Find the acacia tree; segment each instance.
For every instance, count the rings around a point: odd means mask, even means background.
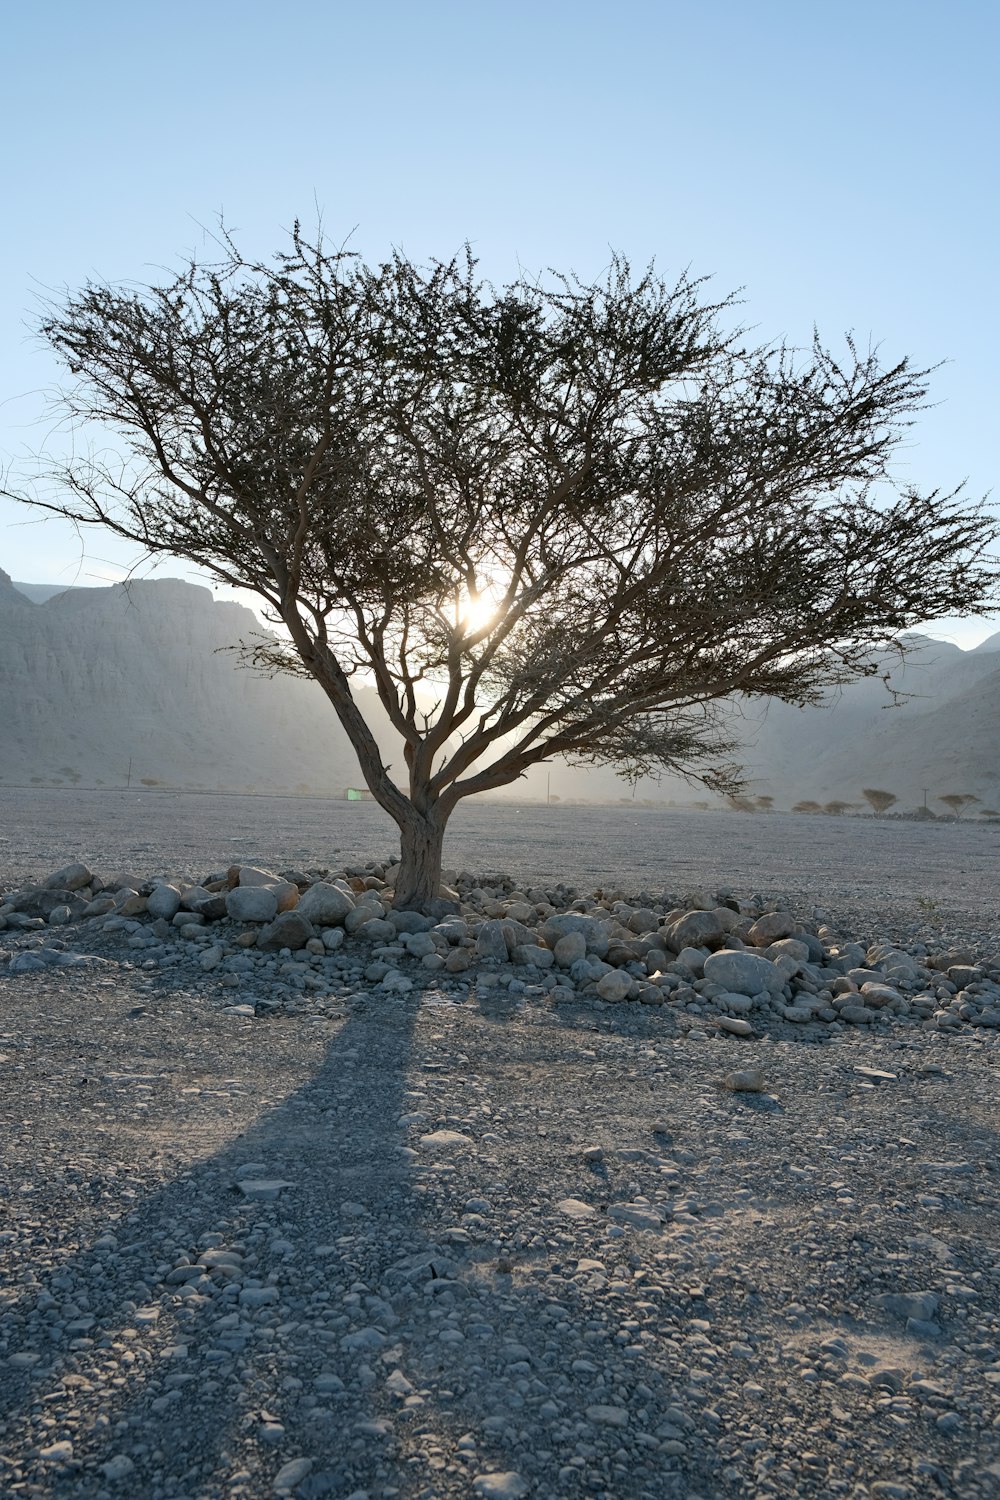
[[[871,788],[862,789],[862,795],[871,807],[875,816],[880,816],[890,809],[898,800],[897,795],[885,790]]]
[[[506,785],[551,756],[613,765],[630,778],[672,769],[724,792],[739,789],[723,704],[758,694],[809,705],[830,685],[877,671],[874,657],[919,621],[982,610],[995,578],[984,553],[997,527],[959,496],[886,488],[893,445],[923,403],[926,373],[848,346],[839,359],[817,340],[802,354],[780,345],[754,348],[730,328],[730,303],[707,300],[704,284],[685,276],[673,286],[617,257],[597,284],[556,275],[495,289],[479,280],[471,257],[420,267],[399,253],[376,267],[308,240],[298,230],[272,263],[249,262],[223,233],[218,264],[188,263],[178,275],[148,289],[91,283],[47,311],[41,333],[77,380],[61,397],[70,419],[112,428],[119,448],[112,463],[95,452],[50,471],[17,497],[140,544],[148,555],[185,558],[215,579],[254,592],[288,636],[250,648],[258,666],[296,670],[321,684],[353,746],[369,789],[402,831],[396,905],[423,906],[437,897],[445,823],[462,798]],[[403,746],[403,775],[390,775],[351,688],[359,673],[372,681]]]
[[[956,819],[960,819],[966,807],[977,804],[980,800],[975,794],[946,794],[936,799],[948,807]]]

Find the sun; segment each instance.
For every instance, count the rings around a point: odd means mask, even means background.
[[[458,602],[458,615],[460,623],[468,633],[477,633],[490,628],[498,619],[500,602],[504,591],[502,586],[494,581],[489,581],[474,592],[464,588]]]

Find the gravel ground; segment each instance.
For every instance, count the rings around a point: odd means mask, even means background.
[[[742,892],[763,890],[801,905],[817,903],[854,925],[887,930],[923,920],[1000,948],[1000,826],[969,821],[924,824],[890,819],[688,813],[621,807],[513,806],[472,799],[458,808],[446,837],[445,863],[458,868],[508,870],[519,880],[632,890],[727,884]],[[273,867],[359,861],[398,849],[398,833],[378,806],[329,800],[178,793],[0,788],[0,884],[24,881],[75,856],[105,870],[190,870],[194,875],[232,859]]]
[[[746,1040],[650,1005],[607,1006],[429,973],[407,993],[294,994],[277,1011],[247,1015],[240,991],[190,960],[159,967],[118,933],[68,928],[60,936],[86,963],[0,976],[0,1493],[56,1500],[202,1500],[576,1497],[698,1500],[758,1496],[1000,1497],[1000,1243],[995,1029],[930,1030],[904,1021],[869,1027],[762,1025]],[[509,830],[496,863],[544,881],[549,863],[585,888],[619,878],[627,888],[725,878],[740,894],[796,889],[869,940],[890,924],[933,941],[996,942],[995,830],[669,815],[532,810],[532,841],[509,810],[484,808],[455,831],[449,857],[481,867],[486,840]],[[381,824],[347,823],[355,808],[255,799],[142,799],[143,818],[116,794],[48,795],[32,835],[30,797],[8,794],[0,863],[23,879],[79,855],[95,866],[204,872],[234,855],[282,864],[332,855],[318,822],[350,853],[386,851]],[[723,1078],[747,1067],[763,1071],[763,1093],[728,1092]],[[9,931],[0,940],[14,950],[38,939]]]

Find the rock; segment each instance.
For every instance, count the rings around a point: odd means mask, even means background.
[[[74,862],[61,868],[49,876],[44,883],[44,889],[53,890],[75,891],[91,884],[94,878],[92,871],[84,863]]]
[[[724,989],[753,997],[764,990],[773,995],[781,994],[784,984],[784,980],[773,964],[757,954],[735,950],[721,949],[709,955],[704,964],[704,975],[706,980],[719,985]]]
[[[595,918],[577,913],[566,913],[547,918],[538,928],[539,936],[553,949],[560,938],[571,932],[578,932],[583,935],[585,943],[585,952],[602,958],[608,953],[609,937],[607,924]]]
[[[724,935],[722,927],[714,911],[690,911],[667,927],[665,936],[668,943],[675,953],[686,947],[700,947],[718,942]]]
[[[902,1005],[906,1003],[903,995],[891,985],[874,982],[866,982],[861,985],[861,994],[865,1005],[871,1008],[878,1009],[888,1006]]]
[[[296,951],[304,947],[306,942],[315,935],[312,924],[302,916],[301,909],[281,913],[269,924],[261,929],[258,935],[257,948],[265,950],[275,951],[285,948]]]
[[[38,1450],[38,1457],[45,1462],[56,1464],[65,1464],[72,1461],[74,1452],[72,1442],[67,1440],[61,1440]]]
[[[147,899],[147,909],[150,915],[155,918],[170,921],[181,908],[181,891],[171,884],[164,883],[155,887]]]
[[[751,1024],[745,1019],[723,1015],[718,1017],[718,1025],[720,1030],[739,1037],[753,1037],[755,1033]]]
[[[728,1074],[722,1079],[722,1084],[725,1089],[734,1092],[763,1093],[765,1088],[764,1076],[760,1070],[738,1070]]]
[[[688,946],[681,949],[676,958],[676,963],[683,965],[693,976],[701,978],[704,973],[704,963],[709,954],[709,950],[705,948],[696,948]]]
[[[521,965],[531,965],[537,968],[544,969],[552,967],[555,961],[554,954],[550,949],[544,948],[537,944],[520,944],[515,947],[513,954],[514,961]]]
[[[343,926],[347,914],[355,909],[355,903],[352,897],[337,886],[323,881],[316,881],[304,894],[300,895],[296,911],[299,916],[319,927]],[[380,914],[380,906],[375,915]]]
[[[767,913],[754,922],[747,935],[747,940],[752,946],[765,948],[782,939],[793,937],[798,925],[791,913],[786,911]]]
[[[936,1313],[939,1305],[939,1297],[931,1291],[914,1292],[885,1293],[875,1297],[876,1304],[888,1313],[902,1319],[931,1320]]]
[[[319,934],[326,951],[332,953],[342,947],[345,940],[345,933],[343,928],[337,927],[323,929]]]
[[[521,1475],[514,1470],[480,1475],[474,1478],[472,1487],[475,1494],[486,1500],[522,1500],[529,1492],[529,1485]]]
[[[627,922],[628,929],[637,934],[654,933],[659,927],[660,921],[658,914],[649,908],[640,908],[632,913]]]
[[[596,1404],[586,1407],[585,1414],[588,1420],[595,1424],[600,1425],[622,1428],[628,1425],[628,1414],[625,1408],[607,1404]]]
[[[271,922],[277,916],[277,898],[270,888],[263,886],[237,886],[228,892],[225,898],[226,911],[229,917],[237,921]]]
[[[67,905],[60,905],[53,908],[50,912],[48,918],[48,924],[52,926],[61,926],[66,925],[72,921],[72,913],[71,908]]]
[[[564,1198],[556,1204],[558,1211],[565,1216],[575,1221],[587,1220],[596,1217],[596,1212],[592,1206],[581,1200],[573,1198]]]
[[[117,1483],[127,1478],[133,1473],[135,1466],[134,1461],[124,1454],[117,1454],[100,1466],[105,1479],[108,1483]]]
[[[454,948],[448,954],[445,960],[445,970],[450,973],[461,973],[467,971],[472,965],[473,961],[470,950],[462,948]]]
[[[239,866],[236,875],[237,885],[246,887],[271,886],[280,883],[280,877],[275,873],[264,868],[249,866]]]
[[[429,931],[435,924],[433,918],[411,910],[399,910],[391,909],[385,918],[390,922],[397,933],[417,934]]]
[[[362,928],[372,922],[383,920],[381,903],[372,901],[361,901],[350,911],[346,913],[343,919],[345,931],[351,935],[357,934]],[[392,923],[387,923],[392,939],[397,935],[397,930]]]
[[[617,1003],[625,1000],[632,987],[633,979],[626,971],[619,969],[613,969],[598,980],[595,987],[598,994],[601,998],[611,1003]]]
[[[447,1129],[440,1129],[420,1137],[421,1146],[434,1149],[463,1150],[472,1149],[475,1143],[471,1137],[461,1132]]]
[[[782,957],[793,960],[796,966],[810,961],[811,953],[809,945],[795,938],[783,938],[769,945],[765,951],[765,956],[772,961]]]
[[[877,1012],[862,1005],[850,1004],[839,1007],[837,1014],[841,1020],[853,1024],[872,1024],[877,1018]]]
[[[280,1468],[274,1479],[274,1490],[276,1494],[287,1494],[294,1490],[311,1471],[313,1467],[313,1460],[306,1457],[300,1457],[288,1461]]]
[[[299,887],[292,881],[279,881],[271,888],[276,898],[277,904],[277,909],[279,913],[295,909],[299,901]]]
[[[476,940],[476,954],[479,959],[507,962],[510,957],[503,925],[499,920],[488,920],[481,925]]]
[[[617,1223],[623,1223],[635,1228],[656,1231],[662,1228],[663,1221],[661,1215],[653,1205],[646,1203],[621,1203],[610,1205],[607,1211],[608,1218]]]
[[[273,1201],[285,1190],[294,1186],[292,1182],[281,1179],[248,1177],[239,1179],[238,1185],[245,1198],[251,1201]]]
[[[434,938],[428,930],[404,935],[402,939],[403,945],[412,957],[422,958],[436,953],[436,944]],[[395,932],[395,924],[391,924]]]
[[[586,936],[580,931],[566,932],[556,940],[553,951],[555,963],[560,967],[568,969],[575,962],[585,957],[587,950]]]

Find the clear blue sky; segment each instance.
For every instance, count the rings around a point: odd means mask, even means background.
[[[449,254],[470,238],[488,274],[499,280],[550,264],[598,275],[612,245],[639,262],[654,255],[667,276],[685,267],[714,275],[719,292],[745,287],[745,316],[764,336],[808,340],[814,320],[831,340],[849,328],[921,363],[950,361],[933,379],[938,406],[924,415],[901,458],[903,477],[926,488],[967,478],[975,495],[996,488],[998,118],[996,81],[1000,12],[995,0],[851,0],[807,5],[798,0],[533,0],[387,0],[347,5],[338,0],[146,0],[39,0],[4,8],[3,182],[5,231],[0,244],[0,463],[9,468],[44,440],[39,390],[56,379],[56,365],[32,338],[33,292],[99,278],[149,279],[199,241],[220,210],[248,249],[267,254],[296,215],[310,222],[319,204],[329,233],[374,258],[396,243],[416,257]],[[71,530],[0,504],[0,567],[24,580],[91,583],[114,576],[132,557],[102,534],[87,533],[84,562]],[[965,645],[997,626],[940,628]]]

